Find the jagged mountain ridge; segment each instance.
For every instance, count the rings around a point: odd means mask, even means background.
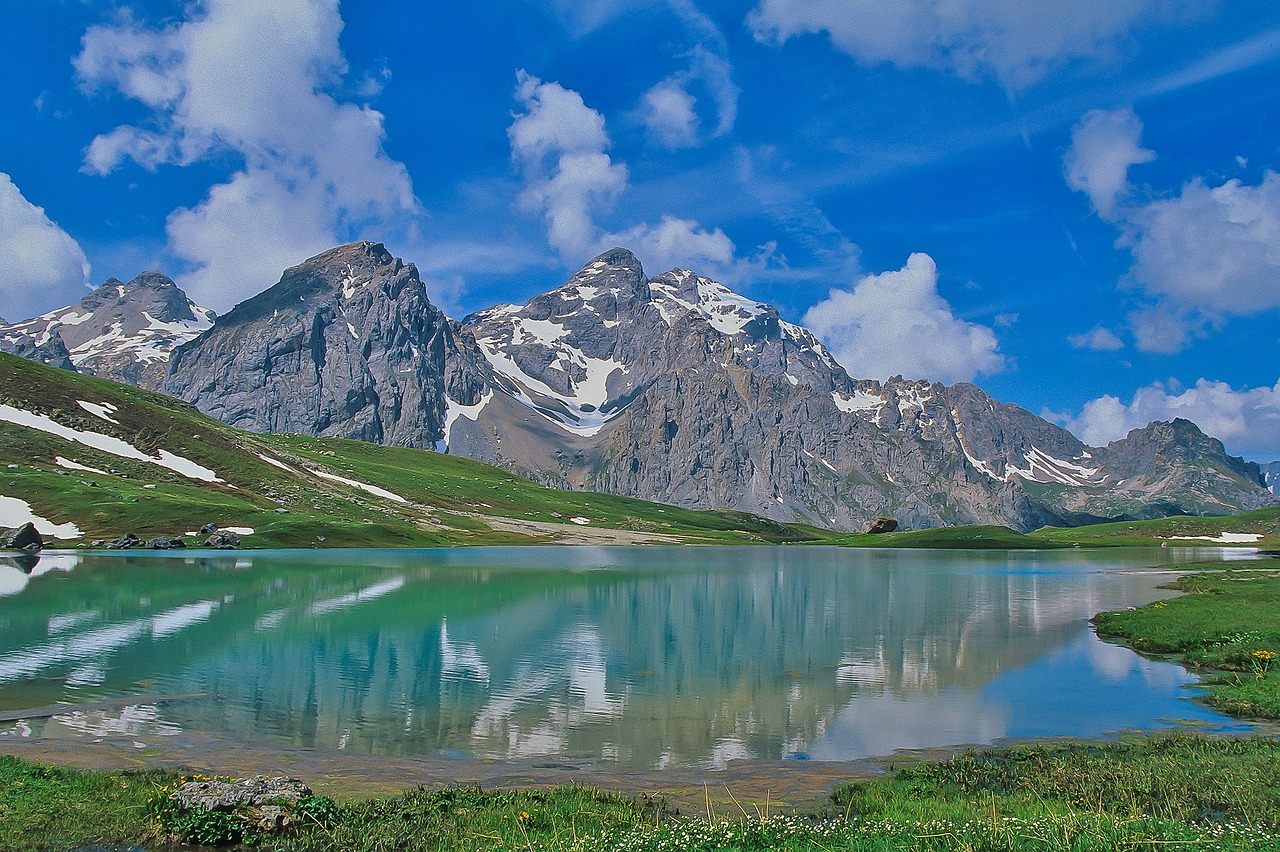
[[[70,369],[152,389],[158,388],[167,370],[167,361],[173,348],[192,339],[212,326],[217,314],[192,302],[171,279],[159,272],[147,270],[125,284],[112,277],[73,305],[21,322],[0,326],[0,350],[66,369]]]
[[[1018,406],[1000,403],[972,384],[854,380],[809,331],[782,320],[777,311],[684,269],[648,278],[634,255],[620,248],[603,253],[561,287],[518,306],[500,305],[453,322],[431,304],[416,271],[375,243],[337,247],[286,271],[278,284],[221,316],[210,330],[174,351],[163,388],[227,422],[258,431],[288,431],[437,449],[501,465],[545,484],[599,490],[687,506],[742,509],[780,520],[805,520],[836,528],[857,528],[875,514],[891,514],[909,527],[995,522],[1026,530],[1040,525],[1183,513],[1222,514],[1269,504],[1259,468],[1232,458],[1191,424],[1155,424],[1105,448],[1094,448]]]
[[[1016,406],[997,403],[973,384],[944,385],[896,378],[886,382],[854,381],[807,330],[782,321],[773,307],[749,300],[685,269],[646,279],[636,258],[617,248],[595,259],[564,285],[521,306],[499,306],[463,319],[508,394],[493,394],[454,422],[448,441],[449,451],[480,458],[556,484],[615,492],[684,505],[715,505],[838,527],[857,526],[874,514],[893,514],[910,526],[996,522],[1027,529],[1046,523],[1076,523],[1114,517],[1189,512],[1223,513],[1265,504],[1257,470],[1226,456],[1219,442],[1190,444],[1199,455],[1169,453],[1172,466],[1156,477],[1133,457],[1148,459],[1186,433],[1139,432],[1105,449],[1087,448],[1074,435]],[[1198,487],[1190,489],[1181,468],[1200,471]]]

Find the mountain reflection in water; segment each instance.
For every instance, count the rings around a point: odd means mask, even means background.
[[[1147,660],[1096,639],[1086,622],[1094,612],[1153,601],[1167,576],[1132,570],[1153,560],[1151,552],[1043,552],[870,551],[829,548],[542,548],[420,551],[344,551],[161,555],[50,554],[0,594],[0,713],[65,703],[102,706],[0,722],[0,736],[167,737],[193,730],[256,745],[347,749],[374,754],[450,754],[499,759],[542,757],[639,767],[722,766],[733,760],[845,760],[895,751],[1028,736],[1083,735],[1165,727],[1175,718],[1227,729],[1230,720],[1182,699],[1192,678],[1175,664]],[[1204,552],[1165,551],[1160,558],[1204,558]]]

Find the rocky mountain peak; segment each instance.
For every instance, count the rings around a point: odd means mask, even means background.
[[[201,337],[175,352],[165,390],[232,424],[258,431],[290,431],[421,447],[434,447],[444,434],[448,393],[465,406],[475,403],[481,383],[475,372],[484,368],[474,345],[429,299],[415,267],[396,258],[380,243],[358,242],[334,248],[286,270],[276,285],[235,307]]]
[[[29,358],[146,387],[158,387],[171,350],[211,327],[216,314],[192,302],[169,277],[155,270],[143,272],[125,284],[112,277],[74,304],[17,324],[0,327],[0,348]]]

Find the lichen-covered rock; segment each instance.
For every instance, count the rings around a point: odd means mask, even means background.
[[[241,542],[241,538],[237,533],[227,530],[217,530],[206,538],[205,543],[206,547],[217,549],[233,549],[238,548]]]
[[[210,810],[230,811],[242,807],[257,807],[281,803],[294,803],[311,795],[311,790],[308,785],[297,779],[280,776],[273,777],[257,775],[247,779],[231,781],[209,780],[187,781],[169,796],[183,808],[201,807]]]

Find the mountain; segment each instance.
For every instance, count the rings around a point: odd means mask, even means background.
[[[239,531],[246,547],[335,546],[429,546],[471,544],[588,543],[733,543],[829,540],[829,533],[735,513],[692,511],[609,495],[549,490],[482,463],[429,451],[328,438],[246,432],[199,413],[194,407],[161,394],[0,354],[0,502],[0,528],[32,521],[48,540],[84,543],[134,533],[143,539],[178,536],[190,547],[206,540],[194,532],[209,523]]]
[[[723,506],[779,519],[799,519],[836,528],[857,528],[875,515],[892,515],[909,528],[950,524],[1002,524],[1025,530],[1040,526],[1193,512],[1221,514],[1269,504],[1256,469],[1226,456],[1221,446],[1188,423],[1155,424],[1103,449],[1087,447],[1070,433],[1014,405],[998,403],[973,384],[945,385],[895,378],[885,382],[853,380],[809,331],[781,320],[777,311],[684,269],[647,279],[633,254],[618,248],[599,256],[561,287],[519,306],[503,305],[463,319],[497,377],[495,391],[451,423],[448,451],[481,459],[555,485],[606,491],[689,506]]]
[[[1067,431],[1017,406],[997,402],[973,384],[945,385],[896,377],[884,382],[853,379],[809,331],[783,320],[776,310],[685,269],[648,278],[635,256],[622,248],[603,253],[562,286],[519,305],[501,305],[453,322],[431,303],[417,271],[374,242],[334,248],[286,271],[277,284],[233,309],[194,338],[155,337],[147,349],[135,327],[175,326],[174,314],[140,306],[152,292],[176,294],[194,317],[203,317],[168,280],[154,273],[94,291],[94,310],[65,309],[7,329],[13,351],[48,362],[107,372],[106,343],[119,340],[117,376],[159,388],[228,423],[255,432],[287,432],[440,450],[497,465],[548,486],[610,493],[694,508],[720,508],[840,529],[859,529],[875,515],[893,515],[907,528],[993,523],[1019,529],[1178,514],[1225,514],[1272,504],[1260,469],[1226,455],[1221,445],[1185,421],[1150,425],[1105,448],[1087,447]],[[99,318],[108,303],[117,317],[105,328]],[[164,378],[154,375],[173,345]]]
[[[470,339],[430,302],[415,267],[391,256],[382,245],[363,242],[335,248],[286,271],[278,284],[233,308],[203,335],[174,351],[163,389],[229,424],[259,432],[287,432],[347,438],[418,448],[437,447],[447,424],[446,389],[463,404],[475,404],[485,386],[489,368]]]
[[[0,350],[63,368],[76,370],[144,387],[158,387],[165,374],[170,350],[211,327],[216,314],[193,303],[165,274],[145,271],[126,284],[112,278],[73,305],[22,322],[0,326]]]

